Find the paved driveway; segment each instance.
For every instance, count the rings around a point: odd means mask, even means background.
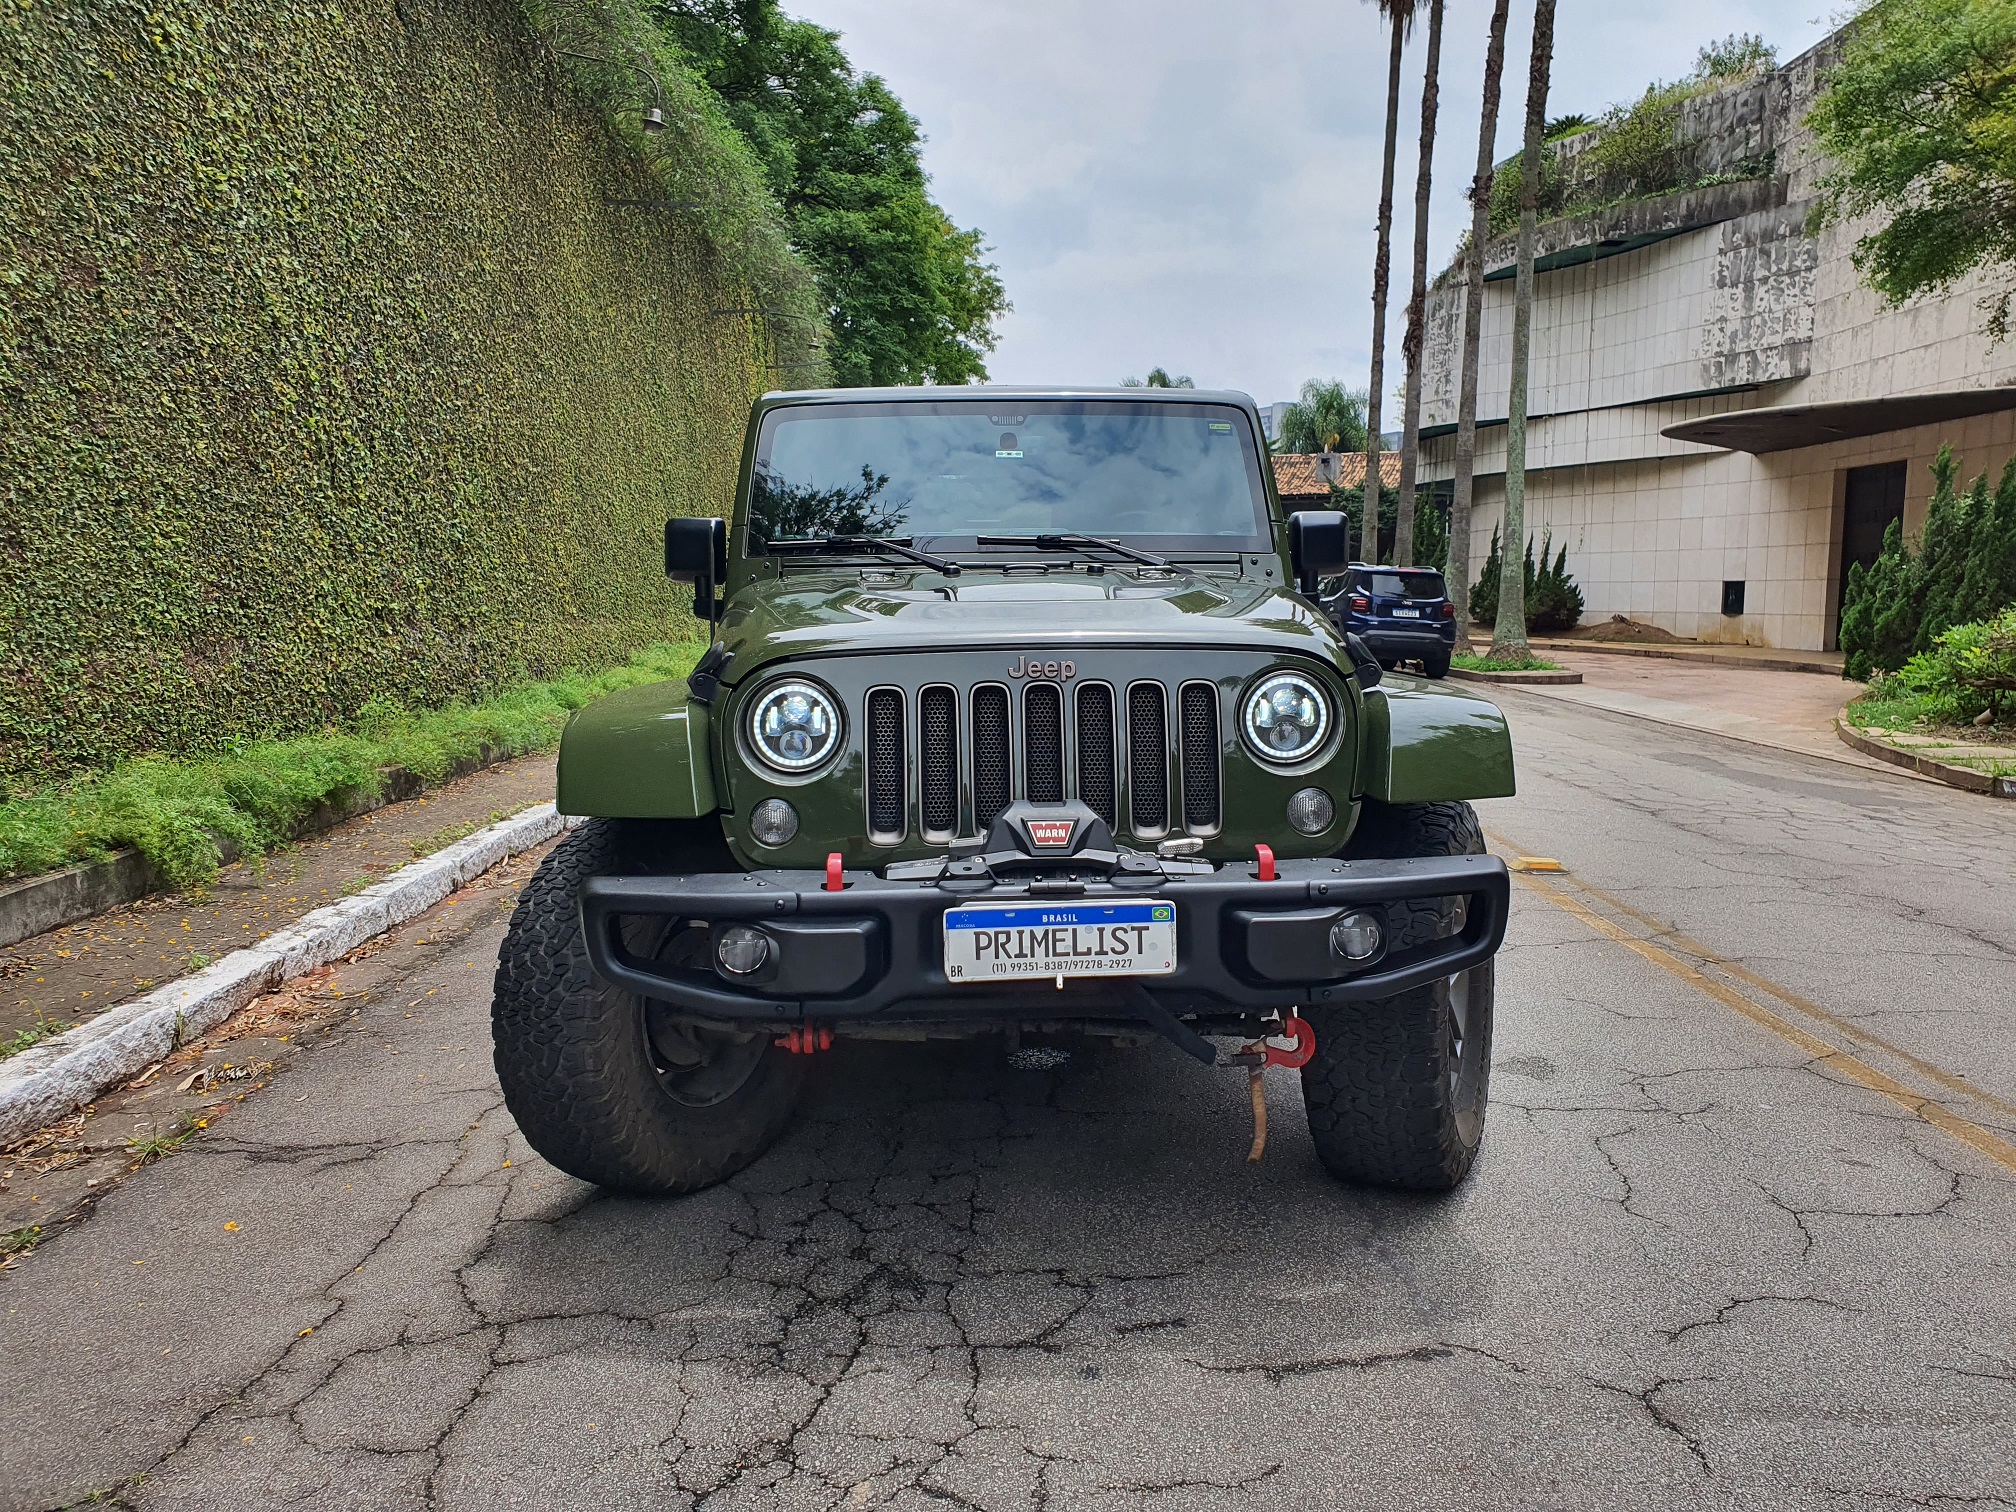
[[[1159,1049],[1081,1052],[1053,1072],[1011,1071],[996,1049],[842,1046],[785,1142],[737,1180],[681,1202],[611,1199],[550,1170],[517,1139],[487,1064],[487,966],[502,931],[493,909],[454,929],[422,924],[369,963],[371,1000],[222,1122],[110,1192],[91,1217],[0,1278],[0,1504],[44,1509],[103,1488],[140,1507],[744,1508],[1721,1507],[1871,1509],[2016,1502],[2016,1149],[2016,816],[1969,795],[1511,695],[1524,794],[1484,808],[1487,828],[1568,863],[1570,878],[1520,887],[1503,967],[1490,1134],[1471,1183],[1439,1202],[1348,1190],[1320,1173],[1300,1126],[1294,1077],[1271,1075],[1276,1135],[1263,1166],[1249,1170],[1244,1079]]]

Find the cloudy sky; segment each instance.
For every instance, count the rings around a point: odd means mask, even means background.
[[[1367,0],[785,0],[787,8],[840,32],[857,67],[882,74],[923,123],[935,193],[958,223],[984,229],[1014,304],[989,367],[997,381],[1108,384],[1160,364],[1205,386],[1243,389],[1263,403],[1293,396],[1303,378],[1336,375],[1362,387],[1370,344],[1370,291],[1387,51]],[[1787,60],[1825,36],[1836,0],[1560,0],[1550,114],[1589,112],[1690,71],[1700,44],[1736,31],[1760,31]],[[1449,0],[1445,33],[1430,272],[1442,266],[1469,220],[1461,192],[1473,170],[1489,0]],[[1396,274],[1387,372],[1395,374],[1406,276],[1425,26],[1410,47],[1396,196]],[[1532,0],[1514,0],[1498,156],[1518,146]]]

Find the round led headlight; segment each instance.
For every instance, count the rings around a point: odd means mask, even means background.
[[[1288,765],[1306,759],[1320,749],[1330,730],[1331,714],[1328,697],[1311,678],[1295,673],[1281,673],[1266,678],[1251,691],[1244,703],[1243,726],[1249,745],[1266,761]]]
[[[838,750],[841,737],[841,720],[835,700],[824,689],[805,681],[786,681],[770,686],[751,700],[748,717],[748,737],[751,748],[764,763],[783,773],[803,774],[819,766]]]

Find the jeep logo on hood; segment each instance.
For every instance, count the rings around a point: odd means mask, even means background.
[[[1069,660],[1042,660],[1027,656],[1018,658],[1015,664],[1008,669],[1008,675],[1012,678],[1068,681],[1075,678],[1075,664]]]

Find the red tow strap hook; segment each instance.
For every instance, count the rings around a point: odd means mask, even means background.
[[[793,1029],[775,1039],[774,1043],[788,1053],[808,1055],[832,1049],[834,1035],[829,1027],[814,1027],[808,1023],[801,1029]]]
[[[1257,881],[1270,882],[1277,879],[1275,857],[1271,847],[1265,844],[1256,844],[1255,849],[1257,860]]]
[[[830,853],[826,859],[824,891],[832,892],[844,891],[842,853]]]

